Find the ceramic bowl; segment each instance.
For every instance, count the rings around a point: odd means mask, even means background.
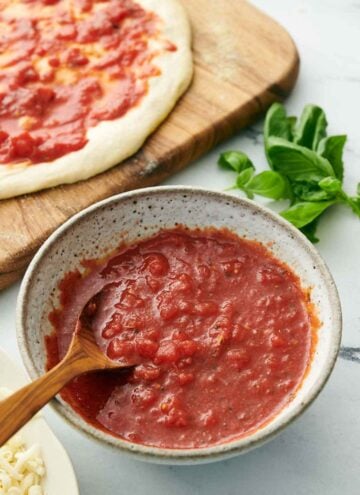
[[[103,432],[86,423],[70,406],[58,398],[52,402],[57,411],[73,425],[93,438],[144,460],[162,463],[184,463],[209,462],[245,452],[267,441],[282,430],[304,411],[320,392],[332,371],[339,348],[341,336],[341,309],[335,284],[324,262],[316,250],[301,233],[280,217],[255,203],[226,194],[183,186],[148,188],[118,195],[96,204],[74,216],[51,235],[35,256],[27,271],[22,284],[18,301],[17,316],[18,341],[24,362],[31,377],[35,378],[44,373],[46,360],[43,337],[52,331],[47,315],[53,307],[58,305],[58,284],[66,272],[78,268],[80,259],[99,257],[115,249],[121,241],[130,242],[152,235],[162,228],[171,228],[181,223],[191,228],[200,227],[226,227],[243,237],[267,244],[275,256],[289,265],[299,277],[304,288],[311,288],[311,297],[321,323],[314,357],[309,371],[295,397],[267,424],[254,433],[242,438],[209,448],[179,450],[148,447],[125,441]]]

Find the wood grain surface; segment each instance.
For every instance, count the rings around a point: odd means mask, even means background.
[[[145,145],[136,155],[110,170],[86,181],[58,187],[22,197],[0,201],[0,289],[6,287],[21,276],[38,247],[55,229],[75,213],[95,202],[111,195],[128,190],[157,184],[206,152],[216,144],[250,123],[275,100],[283,99],[291,90],[297,78],[299,63],[296,47],[286,31],[274,21],[244,0],[183,0],[192,24],[195,73],[192,85],[170,116],[148,140]]]

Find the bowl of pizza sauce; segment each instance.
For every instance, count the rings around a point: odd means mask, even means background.
[[[18,340],[25,364],[33,379],[55,365],[64,354],[69,344],[77,317],[86,303],[87,317],[101,349],[111,358],[136,360],[139,364],[128,373],[93,373],[79,377],[68,385],[52,404],[72,424],[93,438],[145,460],[167,463],[209,462],[245,452],[269,440],[302,413],[322,389],[334,366],[341,339],[341,310],[335,285],[321,257],[303,235],[278,216],[252,202],[224,194],[186,187],[157,187],[121,194],[90,207],[68,221],[49,238],[34,258],[23,281],[18,302]]]

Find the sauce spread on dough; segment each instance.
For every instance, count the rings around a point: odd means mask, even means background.
[[[0,163],[6,164],[47,162],[84,147],[87,142],[87,130],[102,121],[120,118],[138,103],[147,92],[149,79],[161,73],[154,63],[154,57],[164,51],[174,51],[176,47],[161,37],[161,21],[154,13],[146,11],[133,0],[22,0],[8,1],[0,0]]]
[[[163,231],[153,237],[120,249],[108,260],[85,262],[86,271],[69,273],[60,284],[61,306],[49,316],[57,332],[47,340],[49,367],[54,366],[67,350],[76,318],[89,298],[100,291],[86,308],[100,348],[112,359],[130,359],[142,363],[127,375],[114,373],[96,373],[76,378],[63,392],[63,398],[89,422],[122,438],[137,443],[167,448],[205,447],[246,435],[268,422],[291,398],[301,383],[311,358],[312,318],[307,299],[294,273],[260,244],[242,239],[226,230],[189,230],[179,228]]]

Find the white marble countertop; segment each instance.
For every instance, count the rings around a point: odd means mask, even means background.
[[[194,467],[168,467],[145,464],[128,459],[113,451],[91,442],[69,426],[48,407],[45,411],[48,421],[67,449],[72,458],[79,482],[82,495],[115,495],[129,493],[133,495],[231,495],[287,495],[291,493],[298,495],[360,495],[360,266],[359,262],[360,222],[346,208],[338,207],[328,213],[322,221],[319,231],[321,242],[317,246],[332,272],[338,287],[343,307],[344,327],[342,352],[328,385],[308,411],[282,434],[267,445],[241,457],[211,465]],[[358,48],[360,44],[360,0],[300,0],[293,2],[286,0],[254,0],[255,4],[270,14],[287,28],[297,42],[302,62],[300,77],[296,88],[286,104],[291,113],[299,113],[305,103],[314,102],[324,107],[328,116],[331,133],[347,133],[349,139],[345,154],[346,170],[346,186],[350,191],[360,179],[360,60]],[[223,189],[231,184],[232,176],[218,170],[215,164],[220,149],[240,148],[248,152],[259,167],[264,163],[260,131],[261,121],[171,179],[166,183],[199,185],[215,189]],[[15,338],[15,305],[18,289],[17,284],[0,294],[0,345],[20,363]]]

